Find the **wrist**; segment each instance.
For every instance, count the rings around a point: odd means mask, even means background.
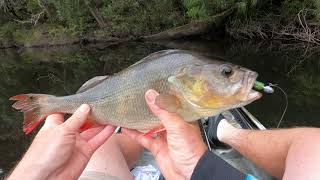
[[[207,146],[204,143],[200,145],[199,144],[198,148],[195,149],[195,153],[190,164],[188,169],[185,169],[185,172],[183,174],[186,179],[190,179],[193,173],[193,172],[197,165],[199,161],[206,152],[208,150]]]
[[[28,150],[11,174],[8,179],[45,179],[49,176],[50,172],[51,172],[47,163],[43,162],[43,158],[37,156],[33,153],[31,148],[28,149]]]
[[[41,165],[29,164],[29,165],[21,161],[13,171],[9,177],[8,176],[8,180],[24,179],[28,180],[29,179],[36,180],[40,180],[45,179],[49,176],[49,172],[44,170]]]

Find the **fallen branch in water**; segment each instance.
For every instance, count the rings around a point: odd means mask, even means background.
[[[145,40],[155,40],[174,39],[178,39],[184,37],[200,35],[205,33],[209,31],[214,28],[218,28],[222,26],[225,19],[231,15],[235,9],[231,8],[227,10],[214,16],[207,20],[201,21],[194,21],[184,25],[167,30],[153,35],[145,36],[142,38]]]
[[[257,38],[274,40],[289,41],[300,41],[314,44],[315,45],[320,45],[320,24],[312,22],[309,20],[313,11],[314,10],[308,9],[302,9],[293,20],[288,22],[285,25],[280,19],[280,17],[274,16],[269,18],[264,21],[260,19],[259,21],[255,20],[251,20],[243,24],[236,22],[227,26],[226,30],[229,34],[231,36],[236,39],[252,39]]]

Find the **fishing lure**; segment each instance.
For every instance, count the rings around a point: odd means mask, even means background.
[[[265,85],[265,84],[259,81],[255,81],[255,83],[253,87],[257,90],[263,90],[264,92],[269,94],[274,93],[274,89],[269,85]]]

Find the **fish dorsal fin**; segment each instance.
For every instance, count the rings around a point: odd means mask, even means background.
[[[157,58],[170,54],[178,52],[182,51],[181,50],[171,49],[167,50],[164,50],[156,52],[155,52],[140,60],[129,66],[129,68],[137,65],[147,61],[151,60],[155,58]]]
[[[128,67],[129,68],[137,65],[142,63],[141,63],[146,61],[146,59],[144,58],[136,62]],[[148,60],[148,59],[147,60]]]
[[[77,93],[81,93],[87,91],[87,90],[92,88],[99,84],[109,77],[110,76],[105,75],[107,76],[97,76],[91,79],[90,79],[83,84],[78,90],[76,93],[79,94]]]

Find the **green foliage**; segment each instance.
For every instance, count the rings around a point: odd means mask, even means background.
[[[237,6],[237,12],[241,15],[245,15],[247,13],[248,9],[248,4],[245,2],[240,2],[236,4]]]
[[[78,33],[81,35],[86,32],[91,26],[91,24],[93,20],[85,3],[84,0],[45,0],[45,3],[52,6],[55,10],[57,16],[53,17],[53,21],[58,21],[58,23],[66,24],[68,28],[76,34]]]
[[[85,0],[26,0],[23,6],[21,5],[18,11],[24,12],[23,21],[28,23],[21,24],[19,29],[13,29],[10,24],[0,28],[0,35],[9,37],[21,44],[25,42],[30,45],[47,40],[50,42],[58,40],[64,41],[65,36],[77,37],[93,33],[96,37],[101,38],[113,36],[119,37],[140,36],[155,33],[186,23],[184,13],[179,10],[179,5],[176,0],[165,0],[161,1],[155,0],[101,0],[97,1]],[[90,7],[95,9],[97,14],[101,15],[106,23],[106,27],[99,29],[93,15],[90,11]],[[28,22],[32,16],[41,13],[42,13],[36,27]],[[18,20],[10,15],[11,20]],[[7,21],[7,18],[0,18],[2,20]],[[16,21],[11,24],[19,24]]]
[[[99,10],[104,18],[108,24],[108,27],[106,27],[106,31],[108,31],[112,34],[116,36],[128,36],[128,34],[135,36],[138,36],[160,31],[180,24],[182,23],[183,19],[179,12],[175,10],[174,4],[174,0],[164,0],[160,1],[154,0],[114,0],[104,0],[102,6]]]
[[[315,9],[315,13],[314,13],[317,19],[320,19],[320,1],[318,0],[313,0]]]
[[[301,10],[305,8],[306,8],[306,6],[305,1],[299,0],[286,0],[282,3],[282,7],[285,13],[289,15],[295,15]]]
[[[186,9],[186,12],[187,16],[193,20],[205,20],[216,14],[221,12],[224,10],[234,7],[236,8],[239,15],[244,15],[248,14],[249,10],[254,8],[257,6],[258,2],[257,0],[244,0],[240,1],[234,0],[183,0],[183,4]]]
[[[31,13],[41,11],[41,8],[38,3],[38,0],[26,0],[26,7],[27,11]]]
[[[210,15],[206,8],[206,2],[210,2],[209,1],[201,0],[183,0],[183,4],[185,7],[187,11],[186,13],[188,17],[192,19],[192,20],[205,19],[209,17]]]
[[[282,4],[282,8],[286,14],[287,15],[294,15],[298,14],[301,10],[305,9],[314,10],[312,11],[315,17],[319,19],[320,17],[320,1],[318,0],[285,0]]]
[[[17,29],[21,27],[21,25],[20,27],[17,23],[11,22],[9,22],[5,24],[0,27],[0,39],[5,39],[3,38],[10,39],[11,39],[13,35],[12,32],[16,31]]]
[[[214,14],[230,8],[235,6],[237,2],[236,0],[211,0],[212,4],[210,8],[212,8],[214,11],[213,10]]]
[[[23,0],[0,0],[0,9],[4,12],[10,17],[19,18],[22,16],[26,15],[25,12],[26,2]]]
[[[111,36],[120,37],[141,36],[155,33],[193,21],[200,20],[208,20],[213,16],[227,9],[234,8],[237,10],[235,14],[227,20],[227,26],[231,24],[233,29],[237,29],[237,26],[246,26],[246,22],[255,19],[255,22],[261,22],[258,28],[271,27],[274,23],[274,19],[270,18],[270,21],[265,21],[265,17],[276,17],[271,15],[275,15],[279,16],[282,22],[291,22],[295,15],[303,9],[308,9],[308,20],[320,20],[320,0],[285,0],[278,2],[269,3],[268,0],[162,0],[58,0],[27,0],[23,1],[11,0],[0,0],[0,37],[8,37],[5,39],[17,38],[22,43],[24,39],[31,43],[46,39],[53,40],[63,40],[65,36],[78,37],[82,37],[85,35],[94,35],[98,38],[110,37]],[[260,29],[256,31],[260,36],[264,32]],[[242,32],[255,31],[249,28]],[[36,20],[38,27],[32,27]],[[52,29],[43,30],[46,25]],[[49,36],[42,32],[45,31],[49,32]],[[101,22],[98,27],[97,19]],[[98,18],[93,15],[98,13]],[[314,16],[309,16],[312,12]],[[24,24],[16,23],[18,21]]]
[[[16,44],[22,44],[27,47],[43,45],[50,44],[56,44],[67,43],[74,38],[76,38],[74,32],[68,28],[59,25],[49,24],[41,24],[35,27],[24,26],[20,24],[12,22],[11,24],[10,22],[0,27],[0,38],[2,43],[9,44],[13,41]]]
[[[258,0],[251,0],[250,3],[251,8],[253,8],[257,7],[258,3]]]

